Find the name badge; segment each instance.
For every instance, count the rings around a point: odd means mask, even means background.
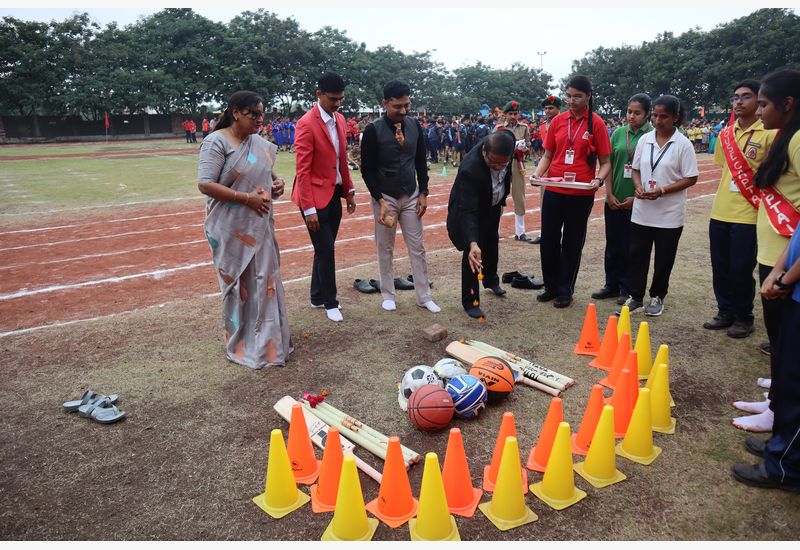
[[[657,181],[653,179],[649,180],[648,181],[648,187],[649,191],[652,191],[656,189],[657,185]]]
[[[627,163],[624,167],[623,174],[624,178],[632,179],[632,165],[628,164]]]
[[[568,165],[572,165],[574,162],[574,150],[569,149],[566,151],[564,163]]]

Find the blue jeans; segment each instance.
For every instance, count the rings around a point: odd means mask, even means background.
[[[756,263],[756,225],[724,222],[713,219],[709,221],[709,232],[713,287],[718,306],[719,315],[748,324],[753,324],[753,301],[755,297],[755,285],[754,270]]]

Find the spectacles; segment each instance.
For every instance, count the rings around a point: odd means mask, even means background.
[[[261,118],[263,118],[264,114],[263,112],[253,111],[249,111],[251,112],[243,113],[241,114],[250,118],[255,121]]]
[[[564,102],[579,102],[584,100],[586,98],[583,96],[574,96],[566,95],[562,98]]]
[[[745,102],[750,100],[755,96],[752,94],[742,94],[741,96],[737,95],[734,95],[730,97],[730,102],[735,103],[740,100],[743,102]]]

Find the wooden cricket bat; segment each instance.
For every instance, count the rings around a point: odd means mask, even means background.
[[[313,444],[324,450],[325,444],[327,440],[329,425],[307,410],[303,409],[304,417],[307,427],[309,435]],[[377,471],[354,454],[355,445],[350,441],[340,434],[340,440],[343,453],[351,453],[355,458],[357,467],[370,477],[380,484],[383,475]],[[298,402],[290,396],[284,396],[276,402],[273,408],[284,420],[290,421],[291,417],[292,406]]]

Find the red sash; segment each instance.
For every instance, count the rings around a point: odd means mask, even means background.
[[[758,189],[755,185],[755,176],[743,153],[739,148],[735,138],[734,126],[730,125],[720,133],[719,138],[722,145],[725,159],[733,180],[744,197],[756,210],[762,201],[770,222],[774,229],[783,237],[791,237],[800,223],[800,213],[791,202],[772,186],[765,189]]]

